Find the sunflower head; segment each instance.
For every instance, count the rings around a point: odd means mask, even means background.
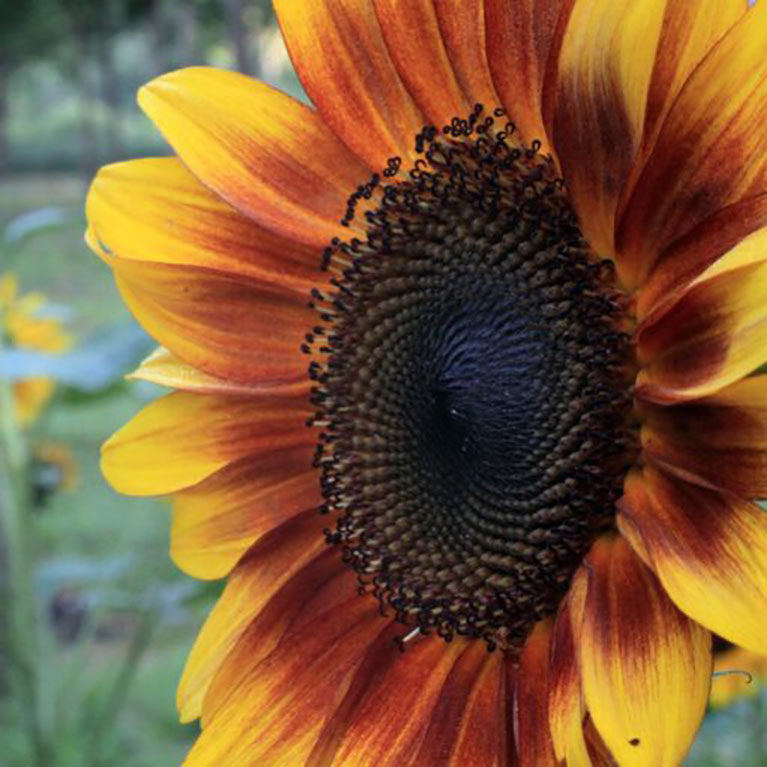
[[[103,446],[103,470],[118,491],[175,496],[171,555],[198,577],[229,579],[193,650],[177,694],[183,719],[203,718],[203,733],[189,755],[188,767],[227,763],[265,767],[534,767],[589,766],[675,767],[683,759],[706,707],[712,672],[711,631],[754,650],[767,646],[767,522],[755,500],[767,490],[767,286],[767,144],[755,128],[767,118],[767,6],[735,2],[563,1],[280,0],[275,5],[287,46],[313,108],[246,77],[199,67],[165,75],[142,89],[138,100],[180,156],[108,166],[96,177],[88,199],[88,242],[113,270],[124,301],[162,346],[134,375],[178,390],[151,404]]]

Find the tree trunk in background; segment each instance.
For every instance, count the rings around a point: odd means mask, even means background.
[[[254,58],[251,53],[249,45],[249,32],[245,19],[245,13],[247,4],[246,0],[221,0],[225,16],[229,39],[234,52],[237,69],[241,72],[252,75],[258,74],[254,65]]]
[[[172,27],[177,31],[176,39],[178,59],[176,66],[184,66],[202,64],[203,60],[200,43],[200,36],[198,11],[194,0],[179,0],[171,5],[173,13]]]
[[[98,136],[93,114],[93,109],[97,100],[94,96],[88,69],[89,58],[88,54],[91,41],[87,29],[73,21],[71,28],[79,100],[81,149],[80,156],[80,170],[85,178],[89,178],[94,174],[100,163],[100,158]]]
[[[105,29],[103,34],[96,35],[95,43],[99,73],[100,99],[106,110],[106,119],[104,127],[105,143],[105,150],[110,161],[118,158],[122,151],[123,146],[121,138],[120,107],[120,79],[113,58],[113,36]]]
[[[0,176],[8,170],[9,164],[8,125],[8,88],[10,76],[10,67],[5,61],[0,61]]]
[[[173,68],[171,57],[169,52],[171,43],[168,33],[169,21],[168,5],[167,0],[153,0],[150,16],[151,27],[150,31],[152,43],[151,48],[153,75],[158,76]]]

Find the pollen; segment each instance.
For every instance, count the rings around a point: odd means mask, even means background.
[[[628,302],[617,286],[612,262],[598,257],[584,241],[564,185],[538,144],[521,146],[501,111],[487,117],[478,105],[467,119],[455,119],[443,129],[425,128],[415,139],[416,162],[407,169],[398,158],[351,195],[344,222],[365,230],[365,236],[331,243],[322,259],[333,289],[312,292],[319,323],[307,337],[316,425],[322,429],[315,460],[320,470],[325,512],[334,520],[326,535],[358,577],[361,591],[372,594],[412,632],[483,639],[489,648],[517,652],[534,623],[555,611],[580,561],[597,535],[611,525],[622,481],[637,452],[630,388],[634,373],[628,330]]]

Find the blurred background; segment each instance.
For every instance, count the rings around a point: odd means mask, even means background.
[[[0,491],[0,759],[1,767],[171,767],[179,764],[196,735],[196,726],[178,724],[174,702],[175,685],[190,645],[221,586],[193,581],[176,570],[168,558],[169,510],[163,501],[119,497],[106,486],[98,470],[99,444],[160,391],[122,378],[153,346],[124,310],[108,270],[84,245],[83,203],[89,179],[102,163],[170,151],[134,102],[137,87],[160,73],[189,64],[207,64],[244,71],[302,97],[267,0],[2,0],[0,7],[0,376],[5,382],[0,403],[2,425]],[[767,767],[767,693],[756,679],[745,696],[711,711],[688,762],[690,766]],[[10,487],[20,466],[23,486]]]

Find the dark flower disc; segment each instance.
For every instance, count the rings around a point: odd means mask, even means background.
[[[345,222],[365,216],[367,238],[332,243],[323,265],[333,273],[334,292],[313,292],[321,322],[307,338],[317,426],[323,427],[317,454],[325,503],[323,509],[336,519],[328,540],[342,548],[345,561],[357,571],[363,589],[371,592],[406,625],[450,639],[456,634],[485,639],[490,647],[518,650],[534,622],[554,612],[575,570],[595,537],[611,524],[623,477],[636,452],[630,413],[632,370],[626,299],[615,286],[612,263],[597,258],[582,237],[566,191],[549,158],[515,143],[510,123],[499,131],[478,106],[468,120],[457,119],[440,133],[429,127],[416,138],[416,167],[404,174],[397,159],[352,196]]]

